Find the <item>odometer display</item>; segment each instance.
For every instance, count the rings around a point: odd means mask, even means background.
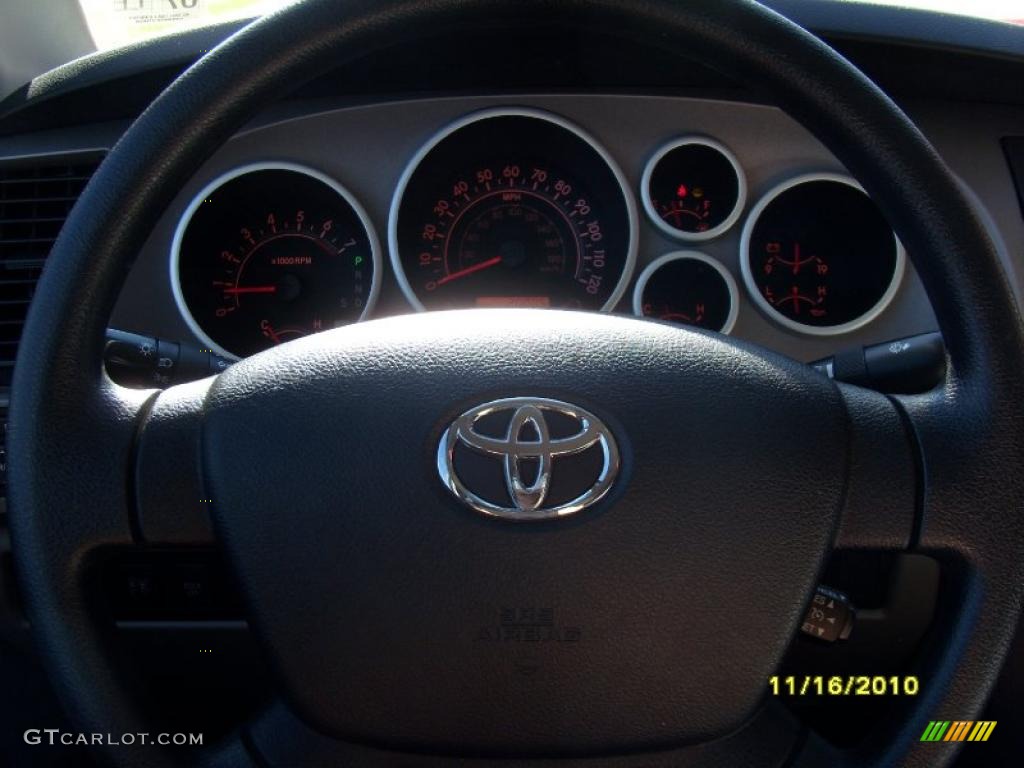
[[[195,198],[182,220],[172,251],[172,276],[177,301],[185,318],[199,338],[221,354],[243,357],[304,335],[359,321],[369,309],[376,294],[379,248],[365,212],[343,187],[316,171],[289,163],[251,165],[232,172],[211,183]]]
[[[605,152],[581,131],[556,117],[531,110],[490,110],[458,121],[420,151],[398,187],[390,223],[391,253],[400,282],[410,302],[418,309],[448,309],[474,307],[529,307],[597,310],[610,308],[621,297],[635,262],[635,211],[619,172]]]
[[[783,326],[812,335],[829,335],[849,332],[869,322],[884,310],[898,290],[906,259],[898,239],[877,206],[852,179],[834,174],[811,174],[791,179],[772,190],[755,206],[743,231],[741,261],[744,280],[753,299],[767,314]]]

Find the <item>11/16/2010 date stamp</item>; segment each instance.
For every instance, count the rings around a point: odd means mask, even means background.
[[[773,696],[917,696],[920,687],[918,678],[914,676],[872,676],[864,675],[842,676],[807,676],[771,676],[768,681],[769,688]]]

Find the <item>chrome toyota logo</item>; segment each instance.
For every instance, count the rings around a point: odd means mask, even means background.
[[[442,437],[438,448],[437,465],[442,482],[461,501],[478,512],[515,521],[531,521],[568,516],[591,506],[606,495],[618,474],[620,463],[619,452],[610,430],[594,415],[575,405],[552,399],[520,397],[488,402],[465,412],[454,421]],[[495,463],[493,469],[478,460],[471,468],[466,460],[460,460],[466,449]],[[491,474],[496,478],[503,475],[504,482],[485,487]],[[562,482],[554,483],[561,470]]]

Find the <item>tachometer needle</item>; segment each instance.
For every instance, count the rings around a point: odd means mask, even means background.
[[[502,256],[497,256],[487,260],[455,272],[449,274],[437,280],[435,285],[440,286],[444,284],[494,266],[502,262]]]
[[[264,285],[260,286],[241,286],[224,289],[223,293],[230,295],[249,294],[263,294],[276,293],[277,289],[277,285]]]

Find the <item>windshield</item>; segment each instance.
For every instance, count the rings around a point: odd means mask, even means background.
[[[250,18],[269,13],[295,0],[79,0],[89,31],[98,50],[104,50],[167,34],[228,21]]]
[[[293,0],[79,0],[91,35],[98,50],[105,50],[173,32],[262,15],[288,4]],[[1024,5],[1021,0],[971,0],[970,4],[962,0],[872,0],[877,3],[936,10],[944,12],[1018,23],[1024,23]],[[820,2],[844,2],[849,0],[813,0]]]

